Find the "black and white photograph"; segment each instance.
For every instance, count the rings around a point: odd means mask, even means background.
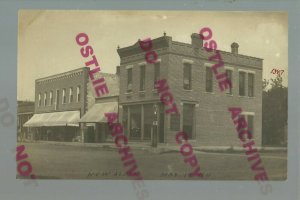
[[[266,180],[287,181],[288,118],[288,12],[262,11],[216,11],[110,10],[25,10],[18,11],[17,84],[17,117],[16,121],[17,149],[17,179],[33,179],[136,180],[191,180],[195,181],[216,180]]]

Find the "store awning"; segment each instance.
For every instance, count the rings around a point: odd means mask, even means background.
[[[23,125],[26,127],[33,127],[52,126],[79,126],[78,121],[80,118],[80,111],[66,111],[64,112],[58,112],[48,113],[34,114],[32,118]]]
[[[84,123],[94,122],[92,123],[101,122],[106,123],[107,121],[107,120],[104,114],[106,113],[113,112],[118,112],[118,103],[116,102],[108,102],[104,103],[97,103],[92,106],[89,110],[79,121],[80,122],[86,122]]]

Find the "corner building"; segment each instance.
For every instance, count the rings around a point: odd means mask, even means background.
[[[210,67],[216,63],[208,60],[215,52],[208,53],[203,47],[203,43],[198,34],[192,33],[190,44],[173,41],[171,37],[166,35],[152,40],[152,49],[149,51],[155,51],[158,55],[158,61],[154,64],[145,63],[145,52],[140,47],[138,42],[131,46],[117,49],[120,57],[120,65],[118,69],[120,84],[119,106],[120,120],[123,124],[125,131],[130,141],[135,141],[150,142],[152,137],[153,123],[158,118],[158,142],[164,144],[174,144],[176,132],[183,130],[188,134],[190,143],[196,146],[240,146],[239,141],[228,107],[241,107],[249,128],[257,146],[261,146],[262,129],[262,59],[238,54],[239,45],[236,43],[232,43],[231,48],[231,52],[220,51],[225,66],[220,70],[226,71],[232,82],[232,88],[228,90],[221,92],[219,88],[218,83]],[[154,82],[159,79],[166,79],[179,111],[181,115],[173,115],[165,114],[165,107],[160,101],[159,96],[154,87]],[[155,108],[159,112],[154,113]]]

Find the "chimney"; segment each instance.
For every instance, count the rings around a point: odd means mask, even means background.
[[[231,53],[236,54],[238,54],[238,47],[239,47],[238,43],[235,42],[231,44]]]
[[[203,40],[201,39],[199,34],[195,33],[194,32],[191,36],[191,42],[192,46],[194,49],[198,49],[203,47]]]

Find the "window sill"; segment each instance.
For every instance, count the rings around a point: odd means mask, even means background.
[[[194,91],[191,89],[184,89],[184,91],[190,92]]]
[[[131,92],[126,92],[123,94],[128,95],[132,95],[133,94],[132,90]]]

